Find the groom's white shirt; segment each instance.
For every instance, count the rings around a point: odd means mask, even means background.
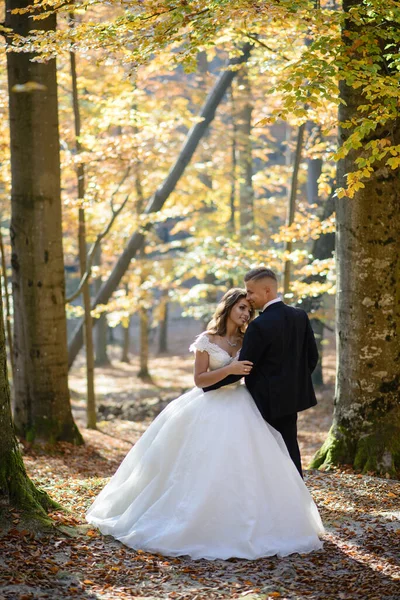
[[[268,302],[263,306],[262,311],[263,312],[266,308],[274,303],[281,302],[282,302],[282,299],[279,297],[276,298]]]

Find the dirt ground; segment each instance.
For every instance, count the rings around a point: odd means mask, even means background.
[[[85,446],[78,448],[63,443],[50,453],[45,449],[25,446],[24,462],[32,479],[68,510],[51,513],[58,528],[45,534],[30,532],[17,510],[10,512],[10,529],[0,537],[0,600],[61,599],[160,599],[203,600],[243,598],[254,600],[274,598],[328,600],[400,600],[400,482],[356,473],[349,469],[324,472],[305,470],[305,480],[319,508],[326,530],[323,550],[307,555],[294,555],[281,559],[275,557],[250,561],[235,559],[227,561],[194,561],[184,557],[175,559],[131,550],[109,537],[104,537],[85,523],[84,514],[95,496],[114,472],[125,455],[154,417],[170,400],[192,386],[192,359],[182,345],[172,355],[153,358],[151,362],[152,381],[143,383],[136,376],[138,365],[136,357],[129,365],[118,361],[119,350],[111,351],[112,365],[96,370],[96,388],[100,419],[97,432],[85,429],[85,391],[83,359],[79,358],[71,373],[70,382],[75,417],[85,439]],[[319,406],[301,414],[299,421],[299,440],[305,467],[329,431],[333,406],[334,354],[328,352],[324,363],[327,386],[318,392]]]

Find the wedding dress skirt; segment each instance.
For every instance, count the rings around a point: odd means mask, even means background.
[[[295,552],[304,553],[323,548],[318,537],[324,530],[317,508],[289,456],[281,435],[264,421],[245,385],[235,384],[205,393],[196,387],[170,403],[154,421],[128,454],[113,477],[97,497],[87,513],[87,521],[131,548],[172,556],[187,555],[195,559],[227,559],[231,557],[250,559],[274,555],[285,556]]]

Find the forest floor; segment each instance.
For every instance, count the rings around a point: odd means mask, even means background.
[[[151,362],[153,381],[141,382],[136,377],[137,361],[127,364],[119,363],[113,355],[113,366],[96,369],[96,386],[101,420],[96,431],[84,428],[84,375],[82,363],[78,361],[70,376],[74,414],[85,440],[85,446],[77,447],[65,443],[52,450],[31,446],[24,446],[24,460],[31,479],[68,510],[51,513],[57,527],[46,533],[31,532],[17,511],[10,512],[10,528],[0,536],[0,600],[63,599],[152,599],[203,600],[243,598],[250,600],[277,598],[292,600],[400,600],[400,481],[355,473],[350,468],[325,472],[305,470],[305,480],[319,508],[326,530],[323,550],[307,555],[294,555],[284,558],[271,557],[252,561],[233,559],[226,561],[193,561],[186,557],[172,559],[129,549],[110,537],[103,536],[84,522],[85,511],[136,440],[167,402],[192,386],[192,358],[178,355],[154,358]],[[330,425],[333,405],[332,369],[328,366],[328,386],[318,392],[319,405],[299,416],[299,438],[305,466],[325,439]]]

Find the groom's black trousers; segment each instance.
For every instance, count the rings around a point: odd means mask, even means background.
[[[301,462],[300,452],[297,439],[297,413],[276,419],[268,419],[268,423],[281,434],[291,458],[300,474],[302,478],[303,476]]]

